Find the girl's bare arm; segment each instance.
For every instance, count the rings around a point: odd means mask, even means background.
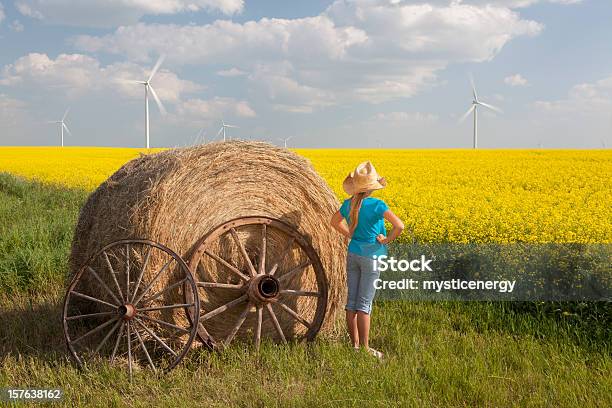
[[[337,211],[332,217],[331,222],[331,226],[336,230],[343,235],[348,238],[351,238],[349,229],[348,225],[339,211]]]
[[[404,223],[390,210],[386,210],[383,215],[384,219],[385,219],[391,223],[392,228],[387,237],[384,237],[382,234],[377,237],[378,241],[383,244],[387,244],[391,242],[397,238],[402,232],[404,228]]]

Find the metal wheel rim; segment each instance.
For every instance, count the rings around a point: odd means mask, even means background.
[[[75,288],[84,274],[88,272],[87,267],[95,260],[116,246],[135,245],[142,245],[162,251],[169,255],[171,259],[168,263],[175,261],[184,275],[184,287],[191,287],[192,290],[197,289],[195,280],[188,266],[180,256],[167,247],[161,244],[150,240],[142,239],[124,239],[107,244],[101,249],[89,258],[87,262],[81,267],[76,275],[72,279],[64,298],[62,320],[65,340],[69,352],[80,368],[85,365],[74,346],[75,339],[71,339],[69,331],[70,329],[68,321],[75,316],[68,316],[71,298],[74,293]],[[190,329],[185,329],[189,335],[181,350],[175,356],[171,363],[166,367],[161,371],[168,371],[174,368],[184,357],[190,349],[193,342],[197,334],[197,326],[190,324]],[[191,323],[189,317],[190,313],[199,313],[200,307],[198,296],[192,297],[190,303],[194,304],[184,308],[188,323]],[[137,290],[132,295],[132,300],[136,300],[137,294]],[[130,360],[130,380],[132,376],[132,364]],[[116,338],[120,338],[124,333],[118,332]],[[141,279],[146,266],[142,268]],[[139,296],[139,302],[142,301],[142,296]],[[124,325],[121,325],[121,330],[123,330]],[[143,346],[143,352],[147,347]],[[140,337],[137,330],[137,337]],[[126,293],[127,297],[131,294]],[[144,295],[146,291],[140,294]],[[177,306],[176,309],[182,309]],[[126,325],[128,328],[132,325]],[[130,343],[128,340],[128,348]],[[148,290],[151,288],[144,288]]]
[[[206,255],[206,250],[209,243],[214,241],[234,229],[245,226],[262,225],[263,234],[264,236],[268,227],[279,230],[287,235],[307,257],[314,271],[319,295],[314,316],[306,333],[300,337],[304,340],[313,341],[323,324],[327,308],[328,290],[327,278],[320,259],[315,249],[296,228],[278,219],[262,216],[248,216],[234,219],[221,224],[214,228],[199,241],[195,246],[189,261],[189,265],[195,276],[198,286],[211,282],[199,282],[197,270],[201,258]],[[234,336],[231,336],[230,341],[221,343],[217,341],[207,332],[200,315],[195,315],[200,317],[198,321],[198,339],[211,349],[229,345]],[[271,308],[271,303],[266,303],[260,307],[256,307],[257,321],[262,321],[265,309],[268,317],[272,320],[277,333],[283,342],[287,341],[278,324]],[[234,327],[232,331],[234,335],[240,328],[247,312],[245,308],[237,323],[238,328]],[[258,350],[261,339],[261,332],[258,341],[256,333],[255,345]],[[252,265],[256,268],[257,276],[261,276],[261,266]],[[255,327],[255,332],[261,331],[261,327]],[[195,316],[190,314],[191,319],[195,320]],[[265,270],[265,274],[269,274],[270,270]],[[280,288],[281,292],[288,288]],[[252,303],[247,299],[247,305]],[[278,262],[283,261],[281,256]],[[185,301],[189,301],[188,295]],[[244,271],[245,275],[249,271]],[[250,279],[255,278],[250,275]],[[188,291],[184,292],[189,295]]]

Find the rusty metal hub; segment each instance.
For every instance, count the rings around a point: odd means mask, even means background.
[[[274,301],[278,295],[280,290],[280,283],[276,277],[268,275],[258,275],[249,280],[247,292],[251,300],[256,303],[264,303]]]
[[[118,309],[118,312],[120,316],[123,320],[130,320],[136,316],[137,314],[137,310],[134,305],[130,304],[123,304],[125,305],[121,305]]]

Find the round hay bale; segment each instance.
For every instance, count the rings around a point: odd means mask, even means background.
[[[144,155],[127,163],[92,193],[80,213],[70,256],[70,267],[73,275],[104,245],[120,239],[141,238],[158,242],[170,248],[188,261],[198,241],[216,227],[237,217],[264,216],[279,219],[297,229],[312,245],[320,257],[328,282],[328,305],[323,331],[331,329],[337,310],[343,306],[344,291],[346,244],[329,226],[329,219],[340,205],[332,191],[307,160],[285,149],[259,142],[229,141]],[[207,330],[214,336],[234,325],[243,308],[234,308],[207,322]],[[213,276],[219,283],[229,272],[211,259],[203,259],[195,272],[197,281],[207,281]],[[246,270],[245,263],[230,241],[220,241],[214,251],[235,265]],[[207,290],[201,296],[201,310],[206,311],[228,302],[227,292]],[[240,229],[240,237],[250,255],[261,234],[260,229]],[[277,314],[284,333],[298,335],[305,329],[287,314]],[[292,287],[308,290],[315,284],[315,275],[311,271],[291,280]],[[305,316],[314,312],[313,299],[305,297],[293,300],[292,308]],[[282,252],[284,241],[272,233],[268,241],[267,256],[272,260]],[[163,267],[165,260],[152,254],[143,280],[148,281]],[[287,270],[300,263],[300,251],[294,251],[284,258],[278,270]],[[158,281],[152,291],[158,291],[176,282],[176,274],[169,274]],[[83,279],[83,288],[93,293],[104,293],[92,277]],[[125,274],[121,259],[111,259],[119,281],[125,281]],[[236,337],[247,337],[254,316],[250,316]],[[264,319],[263,332],[270,337],[275,337],[271,319]],[[138,266],[144,254],[132,253],[132,264]],[[183,319],[180,311],[170,310],[173,319]]]

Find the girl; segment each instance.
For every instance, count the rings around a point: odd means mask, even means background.
[[[352,197],[343,202],[342,207],[332,216],[331,225],[339,232],[350,239],[347,257],[347,275],[348,297],[345,309],[348,331],[354,348],[364,347],[370,354],[382,359],[382,353],[369,347],[370,313],[375,292],[374,281],[379,277],[379,273],[374,266],[373,257],[387,254],[386,245],[399,236],[404,228],[402,221],[396,216],[382,200],[369,196],[376,190],[383,189],[386,185],[385,179],[379,176],[371,162],[367,161],[358,165],[356,169],[347,176],[343,183],[343,190]],[[384,223],[385,218],[393,227],[387,237]]]

